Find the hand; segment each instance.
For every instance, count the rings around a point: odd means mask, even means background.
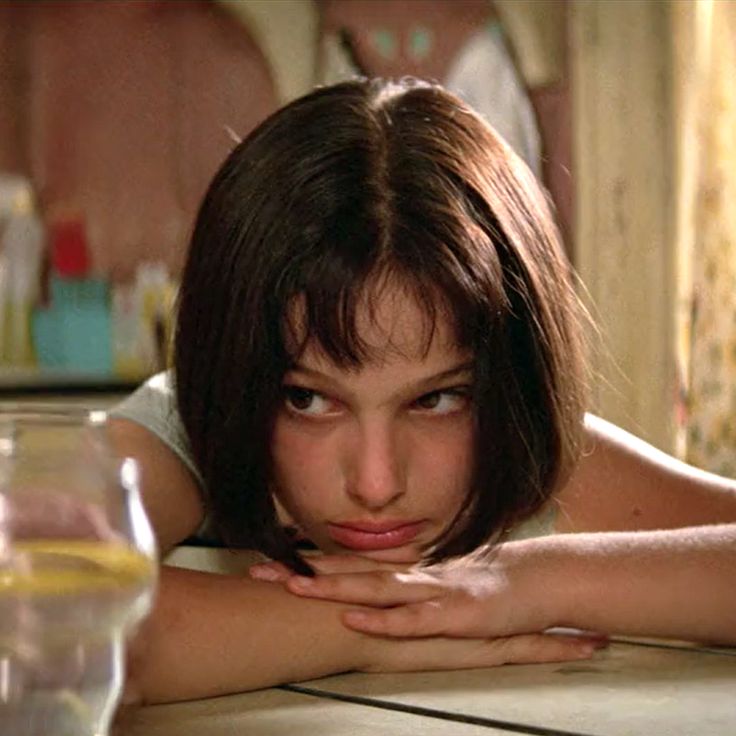
[[[606,642],[599,636],[571,636],[537,633],[491,638],[493,626],[475,621],[482,613],[481,602],[492,605],[492,600],[467,598],[469,592],[494,594],[493,576],[499,574],[485,561],[446,563],[432,567],[414,568],[349,556],[321,556],[308,559],[318,574],[314,579],[298,577],[281,563],[258,564],[250,568],[251,577],[284,584],[286,588],[297,595],[362,604],[369,607],[343,613],[343,620],[350,628],[373,635],[365,650],[369,660],[357,669],[370,672],[463,669],[510,664],[553,662],[587,659]]]
[[[550,598],[542,583],[544,579],[535,575],[539,562],[534,540],[506,544],[493,550],[492,554],[476,554],[432,566],[407,568],[403,566],[376,562],[362,557],[332,556],[309,558],[318,575],[314,578],[301,578],[277,563],[255,566],[250,570],[253,577],[281,582],[294,594],[362,605],[368,608],[346,611],[341,618],[352,629],[379,636],[400,637],[455,637],[484,638],[539,632],[556,623],[544,603]],[[597,635],[582,640],[600,645],[603,638]]]

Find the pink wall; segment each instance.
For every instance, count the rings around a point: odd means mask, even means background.
[[[246,30],[210,2],[140,1],[38,3],[26,6],[29,44],[16,66],[29,68],[20,118],[28,122],[28,136],[23,147],[47,221],[81,216],[86,224],[95,270],[119,280],[129,277],[138,259],[161,259],[175,271],[179,269],[195,207],[211,175],[233,144],[228,128],[243,136],[275,107],[275,94],[266,61]],[[3,162],[19,154],[4,145]],[[6,81],[2,96],[12,85]]]
[[[0,2],[0,171],[24,174],[28,172],[29,162],[27,156],[28,148],[26,136],[27,132],[27,112],[24,95],[27,88],[26,44],[28,35],[26,6],[18,3]]]

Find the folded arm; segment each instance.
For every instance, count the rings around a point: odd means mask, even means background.
[[[164,568],[156,607],[134,643],[129,659],[128,699],[151,703],[191,699],[251,690],[353,670],[381,672],[477,668],[510,663],[556,662],[589,658],[600,643],[594,639],[533,634],[505,637],[470,637],[393,638],[368,636],[344,626],[339,617],[346,607],[331,602],[295,598],[279,585],[182,569]]]
[[[567,621],[585,620],[585,625],[611,632],[645,634],[735,643],[736,639],[736,481],[694,468],[660,451],[640,439],[599,418],[589,415],[586,419],[588,447],[568,485],[558,495],[558,532],[630,531],[634,533],[568,535],[542,543],[549,547],[549,565],[558,564],[558,573],[566,591]]]
[[[540,567],[536,575],[559,581],[559,588],[549,590],[551,601],[549,619],[553,624],[595,629],[611,633],[647,635],[736,645],[736,524],[730,524],[648,532],[566,535],[539,540],[535,552]]]

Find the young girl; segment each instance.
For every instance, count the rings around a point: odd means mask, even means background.
[[[227,546],[260,550],[279,564],[254,571],[263,578],[285,579],[287,567],[304,574],[283,586],[262,580],[163,568],[157,606],[133,651],[131,675],[144,701],[172,700],[236,691],[353,669],[373,671],[471,667],[589,657],[596,640],[540,633],[554,624],[589,625],[585,620],[554,620],[519,609],[512,577],[500,578],[521,563],[535,570],[539,539],[553,531],[651,529],[736,520],[735,486],[674,462],[605,423],[585,418],[585,376],[581,335],[584,321],[544,195],[525,166],[478,116],[440,87],[417,82],[356,81],[318,90],[277,111],[232,152],[212,182],[198,216],[181,287],[173,372],[150,381],[116,410],[110,433],[120,452],[139,459],[144,497],[163,554],[193,533]],[[374,616],[417,614],[411,606],[374,610],[414,601],[458,601],[473,613],[455,630],[435,618],[425,637]],[[607,551],[590,544],[583,556],[551,555],[549,565],[561,581]],[[550,579],[544,588],[518,598],[535,611],[557,583]],[[307,563],[299,550],[306,541],[336,557]],[[394,572],[422,559],[440,565],[403,576]],[[315,599],[304,596],[311,565],[328,573],[312,582]],[[470,553],[503,540],[492,562]],[[355,601],[367,604],[357,615],[345,611]],[[509,613],[490,616],[504,600]]]

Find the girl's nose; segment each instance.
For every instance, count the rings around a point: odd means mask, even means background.
[[[388,506],[405,492],[405,479],[401,470],[402,464],[396,438],[390,428],[382,425],[365,426],[358,434],[351,449],[346,476],[346,488],[349,495],[368,510],[376,511]]]

